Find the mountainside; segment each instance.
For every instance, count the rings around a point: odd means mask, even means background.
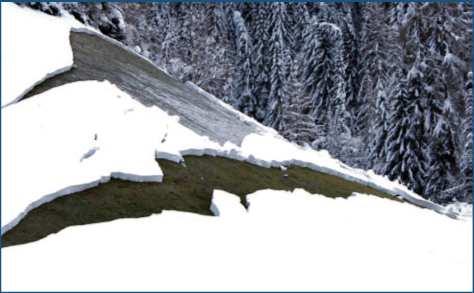
[[[72,14],[77,20],[92,26],[146,57],[178,79],[192,82],[230,103],[242,112],[275,129],[292,141],[318,149],[326,149],[335,157],[354,167],[373,170],[394,180],[399,179],[413,191],[439,203],[457,201],[472,202],[471,117],[471,81],[472,7],[470,3],[199,3],[32,3],[25,4],[53,15]]]
[[[10,98],[7,91],[4,99],[15,102],[4,107],[4,122],[3,133],[10,137],[4,151],[15,155],[6,159],[4,165],[11,173],[4,193],[8,196],[17,195],[13,206],[4,205],[2,234],[11,229],[33,208],[62,196],[89,188],[114,178],[137,181],[162,182],[163,172],[154,160],[163,159],[182,162],[185,155],[211,155],[249,162],[258,166],[286,168],[290,166],[298,166],[340,177],[350,182],[369,186],[382,192],[394,195],[417,205],[456,217],[459,211],[423,200],[403,186],[371,173],[351,168],[332,158],[325,152],[319,152],[287,142],[273,130],[264,126],[240,113],[192,84],[185,84],[169,76],[147,60],[117,42],[89,29],[76,24],[70,24],[70,36],[63,34],[56,36],[59,50],[72,50],[72,63],[64,58],[64,64],[58,64],[59,70],[47,68],[43,78],[20,97]],[[39,172],[43,176],[35,179],[37,184],[24,185],[15,178],[26,178]],[[46,179],[65,169],[73,170],[61,180],[51,181]],[[32,151],[26,150],[35,140],[43,141]],[[40,171],[45,162],[50,162],[51,171]],[[84,125],[78,124],[72,117],[84,118]],[[16,168],[21,164],[37,166],[32,168]],[[293,187],[301,187],[308,183],[301,180]],[[58,126],[56,119],[70,116]],[[24,121],[23,115],[37,118]],[[24,9],[23,15],[34,15]],[[48,135],[49,140],[41,139],[42,135]],[[64,159],[58,160],[58,150]],[[107,112],[110,118],[101,119]],[[55,168],[53,161],[60,161]],[[37,19],[45,18],[35,14]],[[20,56],[17,62],[24,62]],[[25,30],[24,35],[32,33]],[[35,120],[43,121],[40,125]]]
[[[347,179],[347,186],[353,186],[350,181],[372,187],[380,191],[404,198],[415,204],[455,216],[458,212],[422,200],[402,186],[370,173],[352,169],[332,158],[326,152],[316,152],[288,143],[274,131],[249,118],[191,84],[185,84],[169,76],[145,59],[116,42],[89,29],[72,27],[69,36],[59,36],[69,45],[73,53],[73,61],[68,70],[62,70],[36,84],[32,89],[4,110],[4,116],[7,121],[3,131],[8,135],[15,133],[5,151],[15,153],[15,159],[6,160],[6,169],[12,170],[5,194],[21,195],[23,204],[17,199],[14,210],[5,205],[3,233],[15,226],[27,212],[43,203],[76,191],[81,191],[113,178],[143,181],[162,181],[163,173],[158,166],[154,167],[153,159],[165,159],[179,162],[187,155],[208,155],[225,157],[265,167],[296,166],[305,167]],[[67,176],[67,180],[54,182],[41,182],[36,186],[25,186],[14,178],[28,177],[35,173],[35,168],[22,169],[16,168],[20,161],[26,164],[34,164],[40,169],[47,160],[54,172],[41,171],[44,177],[57,176],[57,172],[63,172],[60,168],[70,169],[69,163],[79,170]],[[44,140],[42,154],[29,151],[25,154],[15,146],[20,143],[28,147],[37,135],[40,140],[45,127],[49,134],[57,132],[50,140]],[[87,128],[71,119],[66,120],[59,126],[55,121],[70,112],[67,116],[85,117]],[[66,161],[55,167],[52,162],[58,154],[54,149],[61,150]],[[23,120],[22,115],[39,118],[46,114],[49,119],[38,125],[33,118],[28,122]],[[114,96],[121,97],[120,90],[139,103],[114,100]],[[302,187],[312,183],[300,179],[284,187]],[[316,192],[322,188],[332,189],[327,182],[318,180],[321,187],[311,190]],[[131,166],[125,165],[127,161],[117,164],[113,160],[128,160],[132,158],[137,161]],[[273,187],[254,183],[250,191]],[[79,150],[83,149],[79,160],[72,163]],[[98,83],[91,80],[111,82],[114,86]],[[102,121],[101,115],[110,115],[109,121]],[[32,128],[38,126],[35,136],[31,136]],[[101,93],[102,99],[94,99],[94,95]],[[256,171],[248,170],[246,177]],[[70,132],[68,126],[78,130]],[[24,125],[21,132],[17,125]],[[138,117],[130,121],[132,114]],[[86,109],[94,106],[94,111]],[[179,120],[168,115],[176,115]],[[345,191],[340,194],[351,195]],[[64,97],[70,92],[75,94]],[[138,136],[134,131],[142,132]],[[124,113],[117,112],[121,108]],[[84,218],[81,223],[88,222]]]
[[[183,83],[121,43],[69,17],[53,17],[9,3],[2,3],[2,99],[1,103],[2,169],[1,241],[2,245],[2,290],[106,290],[280,290],[284,289],[313,290],[354,289],[358,290],[397,289],[465,289],[472,286],[472,206],[464,203],[442,205],[423,198],[402,184],[369,171],[353,168],[332,157],[328,152],[290,142],[274,130],[239,112],[191,82]]]

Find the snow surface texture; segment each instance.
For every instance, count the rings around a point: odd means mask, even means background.
[[[35,97],[2,109],[2,195],[2,216],[2,233],[15,225],[30,209],[57,197],[93,187],[108,180],[112,177],[137,181],[161,181],[163,174],[154,159],[156,146],[166,130],[162,126],[162,115],[167,115],[156,108],[147,108],[131,98],[107,82],[86,81],[73,83],[53,89]]]
[[[71,44],[74,54],[75,70],[69,72],[43,84],[48,88],[75,81],[86,80],[108,80],[116,85],[135,99],[147,106],[156,106],[172,115],[178,115],[182,124],[198,134],[207,136],[211,139],[222,144],[229,141],[239,145],[246,135],[259,131],[258,124],[251,124],[241,121],[235,111],[231,111],[220,104],[196,91],[192,90],[181,82],[170,77],[150,62],[134,53],[119,43],[104,36],[87,30],[78,30],[74,29],[70,38]]]
[[[69,70],[73,64],[73,56],[69,40],[70,29],[83,27],[83,25],[72,18],[53,18],[40,12],[18,6],[12,3],[1,3],[2,7],[1,31],[2,37],[2,73],[2,93],[1,103],[3,107],[18,100],[36,84],[55,74]]]
[[[113,177],[138,181],[160,181],[163,175],[154,157],[180,162],[185,155],[203,155],[220,156],[247,162],[265,167],[283,167],[293,165],[305,167],[342,177],[400,196],[413,203],[454,217],[464,213],[464,207],[443,207],[423,199],[403,186],[373,173],[351,168],[334,159],[326,152],[302,148],[285,140],[272,129],[264,127],[193,85],[187,85],[237,114],[238,119],[258,126],[259,132],[245,136],[240,147],[228,142],[222,145],[196,133],[179,123],[179,117],[169,115],[157,107],[146,107],[137,102],[108,82],[89,81],[67,84],[2,109],[2,234],[12,228],[29,210],[55,198],[90,188]],[[70,51],[67,34],[59,34],[56,43],[64,42],[60,49]],[[27,59],[20,59],[16,70],[21,73],[28,71]],[[70,28],[69,22],[58,22],[56,18],[44,16],[56,26]],[[12,15],[21,14],[24,9],[1,4],[9,9],[13,9]],[[42,18],[38,23],[34,17],[27,22],[34,27],[43,25]],[[41,58],[54,60],[57,53],[53,50]],[[41,64],[35,64],[39,72],[48,72]],[[34,50],[36,44],[26,46]],[[91,30],[90,34],[98,34]]]
[[[266,167],[301,166],[339,176],[395,194],[400,194],[404,198],[421,206],[430,208],[441,213],[456,216],[463,211],[447,207],[443,207],[422,199],[399,184],[371,173],[350,168],[332,158],[325,152],[317,152],[289,143],[274,132],[265,135],[253,134],[246,137],[240,147],[228,142],[222,146],[182,126],[177,116],[170,116],[156,107],[146,107],[107,82],[85,81],[65,85],[2,109],[2,183],[2,224],[2,234],[16,225],[27,212],[43,203],[59,197],[93,187],[108,180],[112,177],[136,181],[161,181],[163,175],[154,158],[159,158],[181,162],[185,155],[206,155],[226,157]]]
[[[139,219],[124,219],[106,223],[72,227],[34,243],[2,249],[2,289],[9,291],[89,291],[105,290],[110,291],[189,291],[257,290],[274,291],[334,290],[345,291],[472,291],[472,221],[458,221],[409,204],[390,201],[373,196],[358,194],[346,199],[333,199],[308,193],[298,189],[293,192],[262,190],[248,196],[250,206],[247,213],[233,213],[244,209],[231,195],[220,191],[215,191],[213,203],[220,212],[219,218],[180,212],[170,212]]]
[[[472,290],[472,222],[465,220],[457,221],[425,209],[368,195],[356,195],[347,199],[333,199],[297,190],[292,193],[264,190],[248,196],[250,207],[247,212],[235,195],[216,190],[210,208],[217,218],[177,212],[169,212],[145,218],[117,220],[112,222],[72,227],[34,243],[2,249],[2,291],[101,290],[117,291],[132,290],[423,290]],[[229,142],[222,145],[200,135],[179,123],[179,117],[169,115],[157,107],[145,107],[109,82],[85,81],[63,85],[16,104],[16,98],[47,75],[71,65],[65,62],[53,66],[25,58],[17,60],[16,67],[1,67],[5,76],[29,76],[29,70],[38,71],[36,79],[3,79],[2,83],[18,87],[11,95],[1,92],[8,106],[2,109],[2,233],[14,226],[29,210],[52,199],[95,186],[113,177],[138,181],[160,181],[164,176],[154,157],[181,161],[185,155],[218,155],[267,167],[303,166],[339,176],[397,194],[414,203],[452,216],[463,213],[463,206],[442,207],[422,199],[402,186],[372,173],[350,168],[322,152],[305,149],[289,143],[272,130],[261,127],[265,131],[248,135],[239,147]],[[28,32],[35,32],[31,27],[43,30],[50,25],[70,27],[54,18],[43,16],[52,22],[36,22],[37,17],[28,17]],[[53,28],[48,31],[53,43],[70,54],[67,34],[55,34]],[[50,61],[65,53],[49,49],[40,58]],[[44,39],[24,46],[32,50],[43,45]],[[12,6],[2,3],[4,20]],[[239,113],[239,119],[252,124],[256,122]],[[25,37],[26,42],[37,39]],[[5,49],[3,57],[10,58]]]

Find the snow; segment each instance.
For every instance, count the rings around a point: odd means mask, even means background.
[[[399,196],[416,205],[426,208],[454,217],[462,217],[466,215],[457,213],[462,210],[450,209],[424,199],[398,182],[391,181],[387,178],[376,174],[372,171],[368,171],[352,168],[331,157],[327,151],[316,151],[309,148],[304,148],[289,142],[273,131],[251,134],[245,137],[240,147],[230,143],[220,145],[210,140],[206,137],[200,136],[180,124],[175,117],[172,123],[168,125],[167,139],[157,147],[157,158],[168,159],[179,162],[184,160],[183,156],[190,155],[203,156],[201,155],[219,156],[247,162],[266,168],[274,167],[299,166],[341,177],[351,181],[372,187],[385,192]]]
[[[165,131],[161,126],[163,112],[156,108],[148,108],[137,102],[108,82],[84,81],[65,85],[2,109],[2,206],[2,234],[12,227],[31,209],[54,198],[95,186],[113,177],[127,180],[160,182],[163,174],[155,160],[155,147]]]
[[[338,33],[340,34],[342,33],[340,27],[333,23],[325,22],[317,22],[318,25],[322,26],[326,26],[330,27],[333,31]]]
[[[466,66],[465,62],[463,61],[457,56],[450,52],[449,52],[444,56],[443,63],[443,64],[448,65],[452,65],[457,66],[463,68]]]
[[[216,103],[237,115],[240,120],[248,124],[255,125],[258,130],[261,133],[273,134],[278,135],[278,132],[274,129],[263,125],[253,118],[248,116],[237,110],[230,105],[224,102],[220,99],[196,85],[190,81],[186,81],[186,85],[193,90],[194,90],[207,97]]]
[[[472,206],[459,203],[444,207],[423,199],[400,184],[369,172],[348,167],[323,151],[316,151],[289,143],[271,129],[260,125],[189,82],[188,89],[198,91],[237,114],[238,119],[257,126],[257,131],[245,137],[240,147],[229,142],[222,145],[196,133],[181,124],[178,117],[169,115],[157,107],[146,107],[107,81],[84,81],[66,84],[17,103],[22,94],[48,76],[70,68],[73,60],[68,38],[70,29],[97,34],[94,30],[77,26],[70,20],[50,17],[2,2],[2,121],[2,234],[12,228],[30,210],[45,202],[96,186],[113,178],[128,180],[161,182],[164,175],[154,158],[183,162],[185,155],[221,156],[266,167],[280,167],[283,173],[288,166],[300,166],[335,175],[397,195],[413,204],[396,202],[360,193],[347,199],[332,199],[297,189],[293,192],[262,190],[248,196],[248,212],[241,204],[238,196],[215,189],[210,209],[217,217],[211,217],[170,211],[140,219],[124,219],[105,223],[71,227],[37,242],[2,249],[2,291],[101,290],[118,291],[157,290],[292,290],[423,290],[472,291]],[[454,220],[441,214],[459,218]]]
[[[78,32],[88,34],[99,37],[120,47],[128,52],[132,54],[136,57],[148,63],[153,66],[156,66],[156,64],[148,58],[142,55],[133,48],[131,48],[116,40],[101,33],[96,29],[92,27],[83,25],[81,26],[70,27],[70,31],[74,32]],[[175,79],[170,74],[160,68],[161,71],[169,77]]]
[[[373,196],[358,194],[346,199],[333,199],[299,190],[292,192],[262,190],[248,196],[250,204],[247,214],[234,213],[237,202],[224,200],[218,206],[222,215],[214,217],[172,211],[139,219],[124,219],[106,223],[72,227],[37,242],[2,249],[2,289],[8,291],[101,291],[245,291],[334,291],[472,291],[472,221],[455,220],[409,204],[390,201]],[[228,194],[217,191],[218,198],[233,198]]]
[[[214,190],[211,204],[210,209],[212,213],[216,216],[221,216],[230,217],[234,216],[245,215],[247,212],[244,206],[240,202],[240,198],[233,194],[226,192],[222,190]]]
[[[214,156],[218,155],[255,164],[264,167],[274,167],[299,166],[342,177],[348,180],[372,187],[388,193],[397,195],[416,205],[434,210],[452,217],[471,217],[469,204],[460,204],[462,208],[454,209],[436,204],[423,198],[410,190],[400,183],[389,180],[386,176],[377,175],[372,170],[366,171],[350,167],[331,157],[327,150],[316,151],[308,147],[301,147],[284,139],[273,129],[259,124],[256,120],[241,113],[191,82],[187,81],[186,85],[222,105],[231,111],[237,113],[240,119],[249,123],[259,125],[258,133],[247,135],[239,149],[232,144],[219,146],[205,139],[199,139],[201,145],[211,144],[206,147],[202,146],[205,151],[198,152],[185,149],[182,145],[176,146],[164,145],[168,149],[174,149],[174,152],[166,151],[159,158],[168,158],[174,156],[174,161],[181,161],[178,149],[182,154],[209,155]],[[269,144],[273,147],[268,148]]]
[[[73,55],[69,40],[70,29],[74,27],[78,28],[84,26],[72,18],[55,18],[33,10],[20,7],[12,3],[1,2],[2,14],[1,27],[2,43],[2,81],[2,96],[1,103],[2,107],[17,101],[32,87],[51,76],[69,70],[73,64]]]
[[[154,159],[158,158],[181,162],[186,155],[205,155],[225,157],[265,167],[301,166],[338,176],[397,195],[415,204],[455,217],[464,212],[463,208],[447,208],[422,199],[402,185],[375,174],[351,168],[334,159],[325,151],[319,152],[290,143],[278,135],[276,131],[261,125],[191,83],[187,84],[190,89],[197,91],[237,114],[238,119],[256,126],[257,132],[246,136],[240,146],[228,142],[222,145],[196,133],[179,123],[179,117],[169,115],[157,107],[145,107],[108,82],[84,81],[58,87],[26,100],[2,108],[2,158],[2,234],[12,228],[27,212],[41,204],[65,195],[93,187],[108,180],[112,177],[126,180],[159,182],[164,175]],[[56,50],[66,53],[57,55],[60,60],[64,54],[70,54],[70,47],[66,32],[72,29],[93,34],[97,32],[84,27],[72,27],[70,20],[45,16],[13,5],[4,4],[6,19],[11,16],[28,17],[28,26],[45,29],[52,25],[51,34],[60,36],[51,41],[52,50],[48,54],[56,54]],[[3,76],[29,76],[30,67],[43,68],[33,60],[11,58],[15,60],[16,69],[6,66]],[[47,69],[30,82],[24,82],[22,78],[2,81],[22,92],[43,79]],[[24,31],[24,48],[35,52],[37,39],[25,37],[35,31]],[[16,55],[7,49],[3,55],[7,60]],[[3,45],[8,44],[13,35],[6,33]],[[44,55],[42,60],[56,60],[56,56]],[[19,31],[23,31],[25,26],[20,25]],[[35,55],[31,51],[24,56]]]

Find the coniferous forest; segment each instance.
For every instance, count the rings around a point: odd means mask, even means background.
[[[24,4],[52,15],[70,14],[81,22],[91,25],[151,60],[176,78],[194,83],[266,125],[274,128],[291,141],[317,149],[327,149],[331,155],[352,166],[368,169],[400,181],[416,192],[436,202],[472,201],[472,74],[471,69],[472,5],[466,2],[452,3],[224,3],[47,3],[31,2]]]

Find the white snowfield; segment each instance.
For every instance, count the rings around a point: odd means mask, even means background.
[[[107,181],[112,177],[137,181],[161,181],[163,173],[154,159],[156,147],[164,134],[162,115],[169,116],[155,108],[146,108],[107,82],[87,81],[68,84],[51,90],[35,97],[9,106],[2,109],[2,207],[2,234],[14,226],[29,210],[52,199],[92,187]]]
[[[155,160],[157,158],[181,161],[185,155],[201,155],[220,156],[248,162],[265,167],[283,167],[292,165],[305,167],[342,177],[401,197],[415,204],[454,217],[464,216],[471,206],[444,207],[423,199],[400,184],[366,171],[351,168],[334,159],[326,152],[302,148],[285,140],[272,129],[258,125],[259,132],[247,136],[239,147],[229,142],[221,145],[197,134],[179,123],[179,117],[173,117],[156,107],[145,107],[107,81],[83,81],[60,86],[29,99],[2,108],[2,234],[12,228],[27,212],[41,204],[63,196],[95,186],[108,180],[112,177],[137,181],[160,181],[163,175]],[[71,20],[40,15],[15,5],[2,3],[4,19],[29,19],[21,23],[37,28],[53,26],[52,33],[48,34],[56,49],[43,52],[42,60],[56,60],[57,50],[68,51],[61,55],[71,55],[67,30],[71,29]],[[18,80],[24,91],[34,83],[27,83],[21,77],[33,68],[39,79],[51,73],[51,67],[30,60],[16,58],[14,69],[8,66],[4,76],[20,76]],[[23,45],[33,52],[36,48],[36,40],[27,37],[37,32],[19,28],[14,37],[24,41]],[[2,45],[11,44],[12,33],[3,34]],[[249,123],[258,123],[240,113],[240,119]],[[2,56],[8,60],[10,51],[6,50]],[[190,88],[203,92],[191,83]],[[12,84],[17,80],[6,80]],[[211,96],[218,103],[224,103]],[[98,33],[91,29],[90,33]]]
[[[8,291],[103,291],[189,291],[241,291],[245,290],[260,291],[335,291],[472,291],[472,225],[470,221],[457,221],[407,203],[399,203],[368,195],[358,194],[345,199],[333,199],[299,190],[292,192],[262,190],[248,196],[250,208],[242,214],[243,208],[233,195],[220,191],[215,191],[213,203],[220,212],[219,218],[172,211],[140,219],[124,219],[106,223],[72,227],[34,243],[2,249],[2,289]]]

